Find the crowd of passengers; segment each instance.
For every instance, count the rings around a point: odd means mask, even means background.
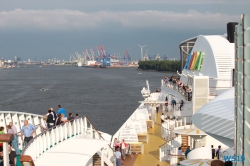
[[[171,105],[174,110],[174,106],[175,108],[177,104],[175,97],[173,97],[171,101]],[[184,102],[185,101],[181,100],[179,102],[179,110],[181,111],[184,104]],[[169,103],[168,98],[166,95],[165,102],[166,102],[165,104],[167,107]],[[160,105],[161,104],[157,104],[156,107],[156,112],[158,113]],[[161,88],[159,91],[158,88],[156,88],[156,92],[161,92]]]
[[[49,108],[48,111],[48,112],[43,118],[43,120],[41,124],[40,125],[43,130],[44,131],[48,130],[48,129],[61,124],[74,120],[76,118],[78,118],[78,114],[76,114],[75,118],[72,113],[67,114],[65,109],[60,106],[62,105],[58,105],[59,110],[58,110],[56,114],[54,110],[53,112],[53,108]]]
[[[186,85],[181,81],[180,81],[178,77],[174,76],[169,77],[167,76],[165,77],[164,78],[164,82],[165,84],[170,83],[178,88],[178,90],[180,90],[184,91],[185,97],[187,97],[188,101],[191,101],[192,97],[192,90]]]
[[[24,124],[21,129],[21,134],[17,133],[17,129],[15,125],[14,126],[12,121],[6,126],[7,132],[8,134],[12,134],[14,135],[14,139],[10,142],[8,143],[9,149],[8,147],[9,153],[9,162],[10,166],[15,166],[16,164],[16,156],[21,155],[18,145],[18,137],[21,136],[21,140],[23,141],[23,147],[25,147],[28,142],[33,139],[33,136],[36,130],[36,127],[32,124],[27,121],[29,120],[23,120]],[[65,109],[60,106],[62,105],[58,105],[58,109],[57,113],[53,112],[53,108],[49,108],[47,113],[45,114],[41,123],[40,126],[42,128],[42,132],[44,132],[49,129],[57,125],[63,124],[66,122],[72,121],[76,118],[78,118],[78,114],[74,117],[72,113],[67,114]],[[0,166],[3,166],[3,142],[0,142]],[[1,126],[0,129],[0,134],[5,134],[5,131],[3,126]]]

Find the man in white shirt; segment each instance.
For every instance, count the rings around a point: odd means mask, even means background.
[[[161,122],[162,124],[165,120],[164,113],[162,113],[161,118]]]
[[[15,126],[14,127],[13,122],[10,122],[9,124],[12,130],[13,130],[14,136],[14,140],[12,141],[12,145],[15,151],[16,151],[16,155],[20,155],[20,152],[18,144],[18,139],[17,130]]]

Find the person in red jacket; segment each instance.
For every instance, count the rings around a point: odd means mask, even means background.
[[[122,159],[125,160],[126,158],[126,150],[128,146],[127,142],[126,144],[123,138],[122,141],[120,144],[121,151]]]

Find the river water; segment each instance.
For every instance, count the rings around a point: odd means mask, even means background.
[[[76,112],[81,116],[86,115],[98,130],[112,134],[114,134],[139,105],[138,101],[142,101],[141,89],[146,86],[146,78],[149,82],[151,90],[153,92],[156,88],[160,88],[160,80],[165,76],[170,74],[156,72],[140,71],[135,68],[97,69],[99,68],[81,68],[73,66],[44,66],[40,68],[36,65],[27,65],[27,67],[23,66],[13,69],[0,69],[0,110],[7,111],[16,111],[43,114],[47,113],[48,107],[53,107],[56,112],[58,111],[57,105],[59,104],[66,109],[67,113],[71,112],[75,115]],[[46,91],[40,91],[43,87]]]

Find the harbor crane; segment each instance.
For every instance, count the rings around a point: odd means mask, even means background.
[[[92,56],[91,59],[93,61],[95,61],[95,55],[92,47],[91,46],[90,51]]]

